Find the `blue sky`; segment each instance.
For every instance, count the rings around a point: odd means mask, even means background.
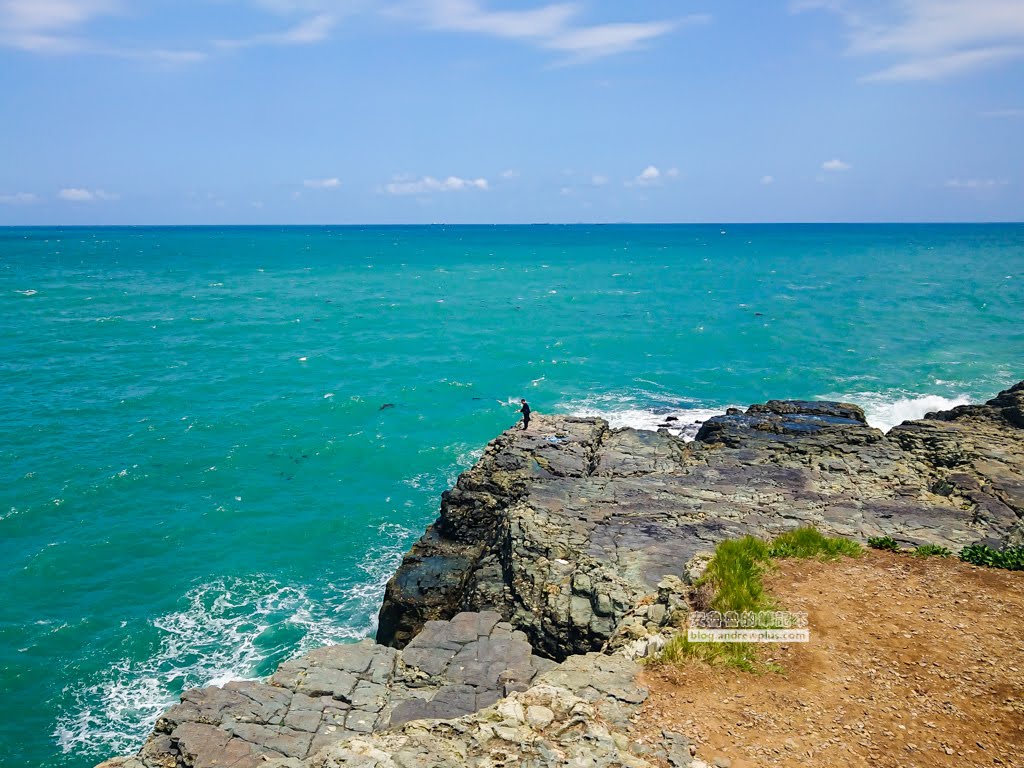
[[[0,224],[573,222],[580,221],[953,221],[1024,220],[1024,0],[702,0],[544,3],[450,0],[0,0]]]

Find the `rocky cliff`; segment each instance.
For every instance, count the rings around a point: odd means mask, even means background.
[[[105,762],[106,768],[203,768],[210,766],[301,768],[497,765],[690,766],[692,752],[684,735],[664,732],[654,745],[635,742],[633,720],[647,693],[637,685],[635,657],[646,654],[686,609],[686,584],[719,540],[749,533],[764,536],[804,524],[859,539],[884,534],[909,544],[936,543],[955,549],[980,541],[999,546],[1024,543],[1024,381],[983,405],[966,406],[901,425],[885,435],[867,425],[858,406],[838,403],[773,401],[709,420],[691,444],[662,431],[610,430],[603,420],[536,416],[529,431],[509,430],[491,443],[478,463],[443,496],[440,517],[416,543],[387,587],[377,641],[325,648],[284,664],[268,682],[242,682],[188,692],[161,720],[140,754]]]
[[[1024,381],[983,405],[964,406],[901,425],[885,434],[868,426],[859,406],[830,402],[772,401],[708,420],[690,444],[664,431],[610,430],[603,420],[536,416],[529,431],[509,430],[491,443],[480,460],[442,499],[440,517],[410,551],[388,586],[380,617],[378,642],[401,648],[425,622],[468,610],[494,610],[526,634],[537,650],[555,660],[600,649],[666,575],[688,580],[693,563],[722,539],[747,534],[766,536],[807,523],[855,539],[886,535],[908,544],[934,543],[955,550],[982,540],[999,547],[1024,541]]]

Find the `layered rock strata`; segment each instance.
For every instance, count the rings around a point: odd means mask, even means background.
[[[408,554],[386,590],[378,640],[324,648],[283,664],[268,682],[240,682],[188,692],[164,715],[139,755],[109,760],[102,768],[341,768],[453,768],[457,766],[690,766],[692,750],[684,735],[664,733],[656,746],[632,741],[633,720],[647,693],[635,683],[639,667],[630,659],[650,653],[685,617],[689,581],[718,541],[749,533],[765,537],[804,524],[855,538],[887,534],[906,544],[936,543],[954,549],[981,541],[997,546],[1024,542],[1024,381],[983,405],[965,406],[906,423],[884,434],[868,426],[859,407],[840,403],[773,401],[710,419],[690,444],[662,431],[610,430],[603,420],[536,416],[529,431],[508,431],[490,444],[479,462],[442,499],[441,515]]]
[[[984,405],[961,407],[898,426],[886,434],[867,425],[861,408],[847,403],[772,401],[708,420],[690,444],[664,431],[612,430],[600,419],[535,416],[528,431],[509,430],[488,445],[480,461],[443,495],[440,517],[410,551],[388,586],[380,617],[379,642],[402,648],[425,622],[468,610],[494,610],[524,632],[538,651],[554,659],[601,649],[666,575],[689,580],[691,564],[722,539],[748,534],[766,537],[803,524],[857,539],[886,535],[906,544],[938,544],[954,550],[981,541],[1000,546],[1024,541],[1024,381]]]
[[[326,746],[349,738],[403,725],[412,720],[457,718],[489,706],[513,691],[525,691],[538,673],[556,665],[534,655],[523,634],[501,620],[497,613],[458,614],[449,622],[430,622],[402,652],[366,640],[359,643],[323,647],[282,665],[267,682],[244,681],[187,691],[180,702],[164,714],[138,756],[108,763],[133,768],[163,768],[219,766],[255,768],[275,759],[303,760]]]

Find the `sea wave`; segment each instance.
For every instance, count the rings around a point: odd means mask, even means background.
[[[157,649],[143,659],[127,656],[104,670],[63,691],[62,713],[52,733],[62,752],[100,759],[137,751],[161,714],[187,689],[270,675],[278,663],[325,645],[361,639],[375,632],[378,610],[386,583],[394,572],[415,531],[393,523],[381,523],[377,528],[380,543],[366,552],[357,567],[363,576],[354,583],[330,584],[314,589],[288,584],[260,575],[241,578],[219,578],[191,589],[182,597],[182,607],[150,621],[158,634]]]
[[[694,440],[703,422],[715,416],[724,414],[726,407],[707,407],[687,398],[671,398],[658,394],[645,392],[633,394],[609,394],[595,395],[580,400],[558,404],[558,409],[573,416],[584,417],[599,417],[605,419],[613,429],[630,428],[655,431],[663,428],[687,441]]]
[[[948,397],[910,392],[905,390],[887,392],[874,392],[870,391],[839,394],[833,393],[821,396],[821,399],[838,400],[855,404],[863,408],[868,424],[885,432],[904,421],[920,419],[930,412],[946,410],[973,402],[967,395]]]

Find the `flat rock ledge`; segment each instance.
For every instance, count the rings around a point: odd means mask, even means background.
[[[440,517],[413,547],[388,585],[377,640],[323,648],[283,664],[267,682],[248,681],[189,691],[162,718],[138,755],[111,759],[97,768],[406,768],[604,766],[698,766],[686,736],[665,731],[656,746],[632,740],[633,721],[648,692],[636,684],[639,658],[656,650],[686,618],[688,586],[720,540],[747,534],[768,536],[805,524],[855,539],[886,534],[906,544],[935,543],[955,550],[977,541],[1000,546],[1024,544],[1024,385],[1023,381],[983,405],[963,406],[881,432],[868,426],[860,407],[837,402],[773,401],[710,419],[690,444],[665,431],[610,430],[604,420],[535,416],[530,431],[509,430],[490,443],[481,458],[442,498]]]
[[[185,692],[181,702],[163,714],[139,756],[109,761],[102,765],[159,768],[222,766],[249,768],[268,765],[268,760],[293,760],[280,765],[296,765],[329,744],[418,720],[455,719],[494,704],[512,692],[525,690],[539,673],[557,665],[534,655],[524,635],[492,612],[458,614],[449,621],[430,622],[402,652],[366,640],[358,643],[327,646],[282,664],[268,682],[242,681]]]
[[[241,682],[186,692],[181,703],[166,713],[139,755],[110,759],[96,768],[398,768],[458,768],[469,765],[571,766],[654,768],[658,759],[676,767],[691,765],[690,743],[681,734],[666,732],[660,744],[645,744],[630,738],[638,712],[649,692],[636,683],[640,665],[620,655],[592,654],[574,657],[559,665],[530,655],[529,646],[493,614],[463,613],[450,622],[432,622],[403,652],[366,642],[324,648],[283,665],[269,683]]]

